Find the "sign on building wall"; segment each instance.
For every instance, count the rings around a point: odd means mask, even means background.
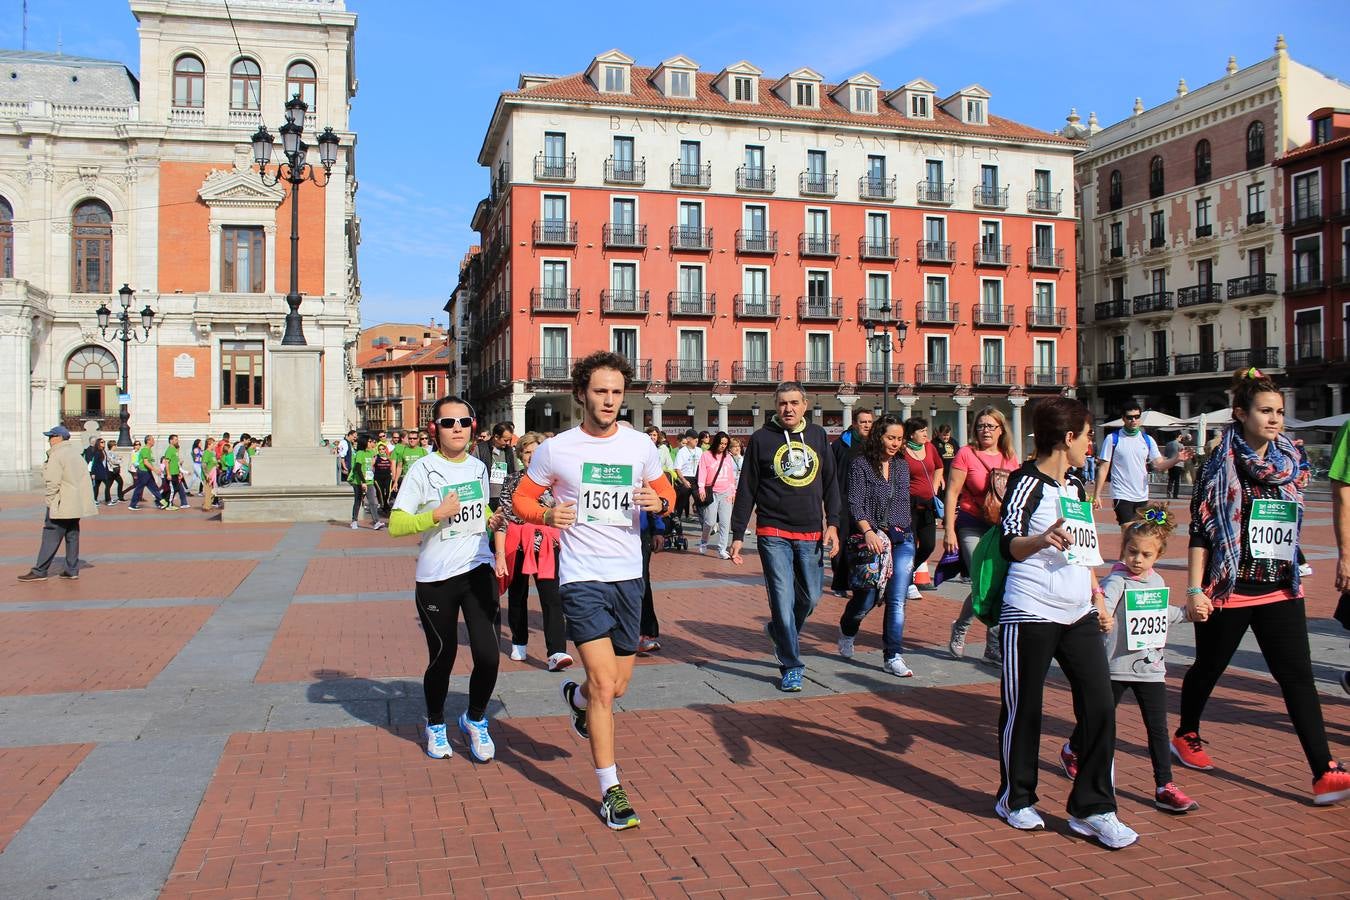
[[[183,353],[174,358],[173,377],[187,379],[194,378],[196,373],[196,366],[195,359],[191,354]]]

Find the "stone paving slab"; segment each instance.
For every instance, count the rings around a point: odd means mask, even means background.
[[[0,749],[0,770],[6,773],[3,790],[0,790],[0,854],[20,829],[85,758],[94,747],[91,743],[35,746]]]

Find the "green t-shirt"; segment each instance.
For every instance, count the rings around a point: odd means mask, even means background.
[[[1340,428],[1334,439],[1328,478],[1343,483],[1350,483],[1350,421]]]
[[[348,479],[351,483],[367,485],[373,483],[373,461],[376,454],[368,450],[354,453],[351,472]]]
[[[202,468],[203,474],[211,473],[217,466],[217,460],[213,450],[208,448],[203,450],[202,463]]]
[[[407,452],[410,448],[406,445],[402,443],[398,443],[392,447],[390,455],[393,462],[400,466],[404,465]]]
[[[402,470],[406,473],[407,469],[417,460],[429,454],[428,448],[419,447],[405,447],[401,462],[402,466]]]
[[[144,446],[136,453],[135,460],[135,469],[151,472],[153,468],[153,453],[152,448]]]
[[[168,473],[171,477],[181,475],[179,449],[170,444],[166,449],[163,458],[167,463]]]

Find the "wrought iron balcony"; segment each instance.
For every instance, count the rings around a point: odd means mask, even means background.
[[[889,366],[882,364],[866,362],[861,362],[856,365],[855,382],[860,385],[874,386],[888,385],[893,386],[905,383],[903,364],[894,364]]]
[[[495,177],[492,182],[491,192],[495,198],[501,195],[509,188],[511,181],[511,170],[509,162],[504,161],[499,164]]]
[[[1172,291],[1158,291],[1145,294],[1137,295],[1133,298],[1132,308],[1135,315],[1167,312],[1174,308],[1174,295]]]
[[[1301,200],[1297,200],[1290,205],[1286,219],[1286,229],[1293,228],[1302,228],[1316,226],[1322,222],[1321,198],[1311,197]]]
[[[827,385],[842,384],[846,377],[846,365],[842,363],[813,362],[808,361],[796,363],[796,379],[804,384]]]
[[[1035,212],[1057,214],[1062,211],[1062,191],[1044,191],[1032,190],[1027,193],[1027,208],[1029,212]]]
[[[649,358],[641,359],[635,359],[630,357],[629,362],[633,369],[634,374],[632,379],[636,383],[646,383],[652,380],[653,364],[653,360]]]
[[[713,317],[715,313],[715,293],[706,293],[673,291],[668,294],[668,315],[673,316],[696,317]]]
[[[534,160],[535,180],[560,181],[572,182],[576,180],[576,158],[575,154],[568,156],[547,156],[541,153],[535,156]]]
[[[1276,282],[1276,276],[1271,273],[1258,274],[1229,279],[1227,283],[1227,295],[1230,300],[1262,295],[1277,293]]]
[[[1016,367],[1006,366],[972,366],[971,371],[971,384],[976,387],[987,386],[1006,387],[1016,383]]]
[[[778,250],[778,231],[742,229],[736,232],[736,247],[738,253],[747,254],[776,254]]]
[[[1099,321],[1120,318],[1125,318],[1131,315],[1130,301],[1123,298],[1095,303],[1095,319]]]
[[[1267,217],[1265,210],[1249,211],[1246,215],[1246,225],[1251,226],[1262,225],[1266,223]]]
[[[991,304],[980,303],[973,304],[972,313],[972,322],[975,326],[1008,328],[1014,324],[1014,309],[1013,305]]]
[[[1150,249],[1158,249],[1166,247],[1166,235],[1152,235],[1150,238]]]
[[[537,245],[558,246],[574,246],[577,241],[578,226],[576,221],[550,220],[535,222],[533,226],[533,243]]]
[[[1303,293],[1320,291],[1325,288],[1326,283],[1320,266],[1296,266],[1287,273],[1286,293]]]
[[[976,266],[989,266],[1006,267],[1011,265],[1011,245],[1003,244],[997,244],[981,240],[973,245],[973,258]]]
[[[838,321],[842,316],[842,310],[843,302],[841,297],[825,297],[803,296],[798,298],[798,319],[803,320],[819,320]]]
[[[711,164],[687,164],[676,162],[670,166],[671,186],[677,188],[699,188],[706,189],[711,187]]]
[[[1102,362],[1097,364],[1097,377],[1099,381],[1123,380],[1126,376],[1126,364],[1124,360],[1116,360],[1114,361]]]
[[[738,384],[776,385],[782,381],[783,375],[783,363],[760,360],[738,360],[732,362],[732,382]]]
[[[1202,225],[1197,225],[1195,229],[1195,237],[1198,239],[1212,237],[1213,233],[1213,224],[1204,224]]]
[[[961,375],[961,365],[921,365],[915,367],[915,381],[917,385],[955,385],[960,383]]]
[[[603,245],[607,248],[630,249],[641,249],[647,247],[647,226],[643,224],[607,224],[602,226]]]
[[[978,207],[989,208],[1006,209],[1009,203],[1009,188],[989,185],[981,185],[973,188],[972,192],[973,204]]]
[[[860,259],[879,260],[894,260],[898,258],[898,238],[868,235],[859,239],[859,255]]]
[[[959,310],[957,304],[944,301],[924,300],[916,302],[916,323],[924,324],[956,325],[959,321]]]
[[[1177,308],[1181,308],[1223,302],[1223,286],[1215,283],[1182,287],[1176,293]]]
[[[1324,341],[1305,338],[1286,346],[1286,365],[1290,367],[1321,365],[1345,362],[1344,341],[1339,338],[1332,338]]]
[[[916,245],[916,251],[920,262],[954,263],[956,259],[956,245],[954,241],[919,239]]]
[[[745,319],[778,319],[780,314],[780,295],[775,295],[737,293],[733,299],[735,317]]]
[[[1059,389],[1069,385],[1069,367],[1047,367],[1027,366],[1024,371],[1024,385],[1030,389]]]
[[[1219,353],[1213,351],[1199,353],[1177,354],[1174,359],[1175,375],[1184,375],[1208,373],[1214,373],[1219,371]]]
[[[1122,259],[1124,255],[1124,248],[1121,246],[1112,246],[1109,250],[1109,258],[1113,260]]]
[[[672,250],[688,250],[706,252],[712,249],[713,232],[711,228],[705,228],[694,226],[671,226],[669,234],[669,245]]]
[[[1239,368],[1256,367],[1262,369],[1279,367],[1279,352],[1277,347],[1233,349],[1224,350],[1224,369],[1230,371]]]
[[[1032,305],[1026,308],[1026,324],[1029,329],[1061,329],[1067,327],[1067,310],[1062,308],[1050,308]]]
[[[605,160],[604,177],[605,182],[615,184],[641,185],[645,183],[646,176],[645,159],[640,160],[616,159],[611,156]]]
[[[894,201],[897,196],[897,181],[896,176],[884,177],[877,177],[869,175],[863,175],[859,180],[859,191],[860,199],[871,200]]]
[[[837,233],[831,234],[801,233],[799,237],[799,256],[834,257],[838,255],[839,249],[839,237]]]
[[[832,197],[837,195],[838,187],[838,174],[829,174],[807,171],[800,172],[799,179],[799,193],[810,196]]]
[[[679,358],[667,361],[666,372],[666,381],[673,383],[715,383],[718,379],[719,364],[715,361],[708,361],[700,358],[694,359]]]
[[[776,188],[776,168],[741,166],[736,169],[736,187],[737,191],[764,193],[773,193]]]
[[[1051,247],[1032,246],[1027,249],[1027,265],[1029,269],[1054,270],[1059,270],[1064,268],[1064,250]]]
[[[1130,377],[1135,378],[1160,377],[1169,375],[1169,358],[1165,357],[1134,359],[1130,361]]]
[[[883,324],[888,324],[895,321],[898,306],[898,302],[890,298],[868,297],[858,299],[857,312],[858,321],[871,320]]]
[[[955,182],[933,182],[926,180],[919,180],[916,185],[916,200],[920,203],[948,205],[954,203],[954,188]]]
[[[650,290],[643,290],[606,289],[601,291],[601,308],[603,313],[611,315],[647,315],[650,311]]]
[[[537,287],[531,289],[531,308],[533,312],[538,313],[558,312],[567,313],[576,313],[580,311],[580,290],[550,287]]]
[[[530,358],[528,365],[528,377],[531,382],[554,384],[571,384],[571,369],[576,360],[572,358],[545,357],[543,358]]]

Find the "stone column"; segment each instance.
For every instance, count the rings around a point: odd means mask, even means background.
[[[839,394],[835,397],[843,407],[843,426],[845,430],[851,428],[853,417],[853,409],[859,399],[859,395],[855,394]]]
[[[662,429],[662,422],[663,406],[669,399],[669,394],[665,393],[649,393],[644,396],[652,408],[652,425],[658,429]]]
[[[511,412],[511,418],[516,434],[522,434],[526,429],[526,408],[530,400],[534,398],[534,393],[525,390],[523,382],[513,382],[510,400]]]
[[[1340,415],[1343,411],[1343,385],[1336,383],[1332,383],[1329,385],[1331,392],[1331,415]]]
[[[711,394],[712,398],[718,405],[718,430],[725,433],[729,427],[729,408],[736,398],[736,394]]]
[[[1284,399],[1285,411],[1285,415],[1291,417],[1296,416],[1296,389],[1292,387],[1287,387],[1279,389]]]
[[[1178,394],[1179,411],[1178,417],[1183,419],[1190,418],[1191,414],[1191,403],[1193,396],[1190,392],[1182,392]]]
[[[975,399],[971,396],[953,395],[953,399],[957,407],[956,437],[959,445],[964,446],[969,442],[968,429],[969,408]]]
[[[0,455],[0,491],[26,491],[42,483],[35,475],[34,448],[46,444],[47,439],[40,436],[41,431],[51,427],[49,423],[36,430],[33,426],[33,395],[43,387],[35,383],[31,363],[32,326],[28,310],[18,306],[5,308],[0,317],[0,370],[3,374],[3,392],[0,396],[0,416],[11,425],[11,439],[7,442],[9,452]]]
[[[1011,406],[1011,421],[1013,445],[1019,458],[1023,457],[1025,453],[1023,430],[1023,409],[1029,399],[1024,395],[1013,395],[1009,394],[1008,400]]]
[[[902,419],[907,420],[912,417],[913,408],[917,403],[919,399],[916,395],[908,394],[900,394],[897,398],[901,406]],[[930,423],[930,430],[933,429],[932,423]]]

